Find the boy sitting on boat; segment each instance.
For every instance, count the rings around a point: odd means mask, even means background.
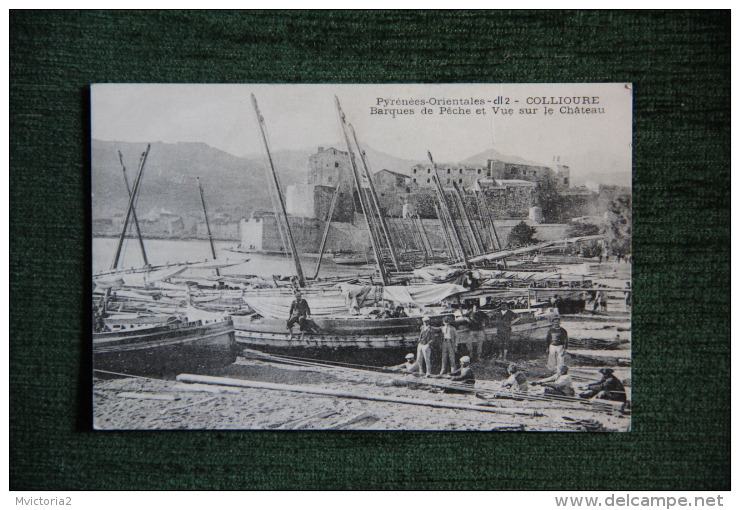
[[[296,291],[294,300],[291,304],[289,315],[290,317],[287,322],[287,327],[290,332],[290,339],[294,338],[292,329],[296,322],[299,324],[299,329],[301,332],[301,337],[302,339],[308,326],[308,322],[310,319],[310,308],[306,300],[302,298],[302,294],[300,291]]]

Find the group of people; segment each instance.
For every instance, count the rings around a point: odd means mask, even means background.
[[[458,312],[457,316],[449,315],[445,316],[442,327],[432,327],[430,316],[423,317],[417,347],[416,359],[419,366],[419,372],[424,373],[428,376],[432,375],[431,361],[434,349],[439,345],[441,352],[442,366],[439,375],[451,374],[455,369],[459,347],[463,344],[467,345],[469,355],[460,358],[462,366],[462,358],[468,359],[468,365],[471,359],[483,359],[484,345],[486,338],[486,328],[491,320],[487,314],[479,309],[477,305],[473,305],[467,313]],[[517,318],[516,314],[510,311],[507,304],[503,303],[495,321],[497,325],[497,347],[499,356],[505,360],[510,349],[512,328],[512,322]],[[458,328],[466,327],[467,331],[462,331]],[[439,337],[442,342],[435,342]]]
[[[471,358],[467,355],[460,358],[460,368],[455,369],[457,333],[452,316],[446,316],[442,328],[432,327],[430,317],[424,317],[416,355],[408,353],[404,363],[389,368],[401,371],[420,373],[431,376],[432,347],[436,334],[441,334],[442,368],[439,375],[471,385],[475,383],[475,377],[471,364]],[[529,382],[525,373],[514,362],[507,366],[508,378],[501,383],[502,389],[520,392],[528,392],[530,386],[541,386],[545,395],[575,397],[576,393],[568,368],[565,364],[565,353],[568,348],[568,333],[561,325],[560,317],[555,317],[546,337],[547,347],[547,367],[554,372],[551,376],[535,381]],[[623,383],[615,376],[612,368],[600,368],[601,379],[594,383],[588,384],[578,396],[587,399],[596,398],[623,402],[627,399]],[[509,311],[505,309],[502,314]]]
[[[421,373],[432,377],[432,356],[435,345],[441,344],[442,366],[439,375],[464,384],[474,384],[475,377],[471,364],[471,356],[465,355],[459,358],[459,368],[456,368],[458,346],[465,341],[469,346],[470,354],[478,359],[483,358],[483,346],[486,336],[484,332],[490,318],[474,304],[467,314],[460,314],[457,319],[450,314],[444,318],[442,327],[433,327],[429,316],[423,317],[416,352],[407,354],[405,362],[390,368],[395,370]],[[552,376],[528,383],[526,375],[516,364],[510,364],[507,369],[509,377],[502,382],[502,388],[517,391],[528,391],[528,386],[542,386],[546,395],[574,397],[575,392],[568,368],[565,364],[565,354],[568,349],[568,332],[562,327],[560,317],[555,317],[546,337],[548,368],[554,372]],[[603,368],[598,371],[602,374],[601,380],[586,386],[585,391],[578,395],[582,398],[594,398],[618,401],[626,401],[626,394],[622,382],[615,376],[611,368]],[[497,343],[501,359],[506,359],[511,342],[511,325],[517,314],[510,311],[506,303],[502,303],[497,319]],[[296,291],[294,300],[290,308],[287,326],[292,338],[294,325],[298,323],[302,336],[309,328],[311,309],[300,291]],[[468,334],[466,339],[462,339],[458,331],[460,325],[467,325]],[[406,316],[400,306],[391,313]],[[441,335],[441,343],[436,341]]]
[[[602,375],[599,381],[586,385],[582,392],[577,396],[584,399],[601,399],[622,402],[626,401],[626,392],[623,384],[614,374],[613,368],[601,368],[598,372]],[[544,388],[544,395],[567,397],[575,397],[576,393],[568,366],[562,364],[553,375],[539,380],[530,382],[529,386],[540,386]],[[502,384],[502,388],[520,392],[528,392],[527,376],[514,364],[508,366],[509,377]]]
[[[475,376],[471,366],[471,359],[468,355],[460,357],[460,368],[442,376],[444,376],[454,382],[460,382],[471,385],[475,384]],[[388,368],[392,370],[419,373],[424,373],[424,364],[426,360],[420,357],[418,361],[413,353],[406,354],[406,360],[404,363]]]

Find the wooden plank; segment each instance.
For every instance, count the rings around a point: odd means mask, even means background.
[[[489,408],[468,404],[458,404],[441,401],[436,401],[368,394],[364,395],[336,390],[325,389],[316,387],[270,383],[238,379],[188,374],[181,374],[177,376],[177,381],[232,386],[269,390],[286,391],[311,394],[363,400],[367,400],[384,402],[442,408],[468,410],[512,415],[521,413]]]
[[[126,392],[122,392],[117,394],[117,396],[122,398],[139,399],[162,400],[172,401],[179,400],[179,398],[172,395],[149,393]]]

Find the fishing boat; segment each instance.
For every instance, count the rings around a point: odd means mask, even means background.
[[[257,292],[245,292],[243,298],[250,311],[232,315],[237,343],[263,351],[289,354],[296,353],[308,357],[381,360],[415,351],[423,317],[429,316],[434,326],[441,326],[443,317],[450,314],[453,306],[459,306],[471,289],[454,283],[411,285],[394,285],[386,267],[383,255],[387,252],[398,271],[399,264],[374,195],[371,176],[361,150],[361,159],[365,172],[362,176],[355,159],[342,111],[337,99],[337,107],[348,148],[355,187],[359,192],[359,200],[368,229],[375,262],[381,285],[365,285],[339,284],[339,290],[324,291],[307,286],[296,250],[267,140],[264,119],[252,95],[252,100],[264,144],[273,181],[278,223],[286,237],[285,243],[296,267],[296,284],[301,290],[311,309],[311,319],[305,332],[290,333],[286,324],[293,299],[293,289],[273,289]],[[518,317],[511,325],[514,338],[544,338],[556,311],[550,309],[516,310]],[[492,320],[486,336],[492,340],[496,334],[496,326]],[[405,316],[392,316],[398,304],[406,308]],[[325,246],[327,230],[322,240],[320,254]]]
[[[233,322],[228,319],[206,323],[200,320],[191,322],[164,324],[157,320],[151,320],[155,325],[146,325],[138,321],[116,325],[112,331],[93,333],[93,365],[95,370],[138,375],[165,375],[225,366],[235,362],[236,356]]]
[[[353,252],[335,252],[332,256],[332,260],[335,264],[340,265],[364,265],[368,264],[368,260],[366,256],[362,254]]]
[[[312,317],[309,332],[291,334],[287,329],[285,320],[263,317],[258,314],[233,315],[236,343],[266,352],[326,359],[361,359],[371,362],[398,360],[405,354],[416,350],[423,316],[395,318],[376,318],[369,316],[354,316]],[[520,341],[529,348],[540,347],[558,310],[548,309],[531,310],[511,310],[518,315],[512,323],[512,338]],[[444,316],[449,315],[449,310],[436,309],[429,315],[432,326],[438,327],[442,325]],[[486,341],[492,343],[496,341],[497,327],[492,321],[486,329]]]
[[[317,357],[338,356],[351,353],[356,355],[364,352],[369,357],[403,354],[415,350],[423,318],[428,315],[433,326],[441,326],[444,316],[454,313],[453,307],[470,296],[470,290],[455,284],[437,284],[401,286],[365,286],[342,283],[338,289],[322,291],[302,289],[311,309],[311,320],[306,332],[291,334],[286,326],[293,297],[292,292],[263,291],[255,293],[245,293],[243,299],[252,312],[232,315],[236,341],[249,347],[270,352],[311,354]],[[544,308],[512,310],[518,317],[512,324],[512,333],[515,338],[538,341],[543,340],[557,310]],[[495,340],[497,328],[492,314],[486,331],[489,341]],[[403,316],[393,316],[399,304],[404,308]]]

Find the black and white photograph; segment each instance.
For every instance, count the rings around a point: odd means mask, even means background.
[[[632,87],[631,83],[479,84],[95,84],[91,86],[91,167],[93,423],[96,430],[247,429],[286,430],[432,430],[522,432],[630,432],[632,412]]]

